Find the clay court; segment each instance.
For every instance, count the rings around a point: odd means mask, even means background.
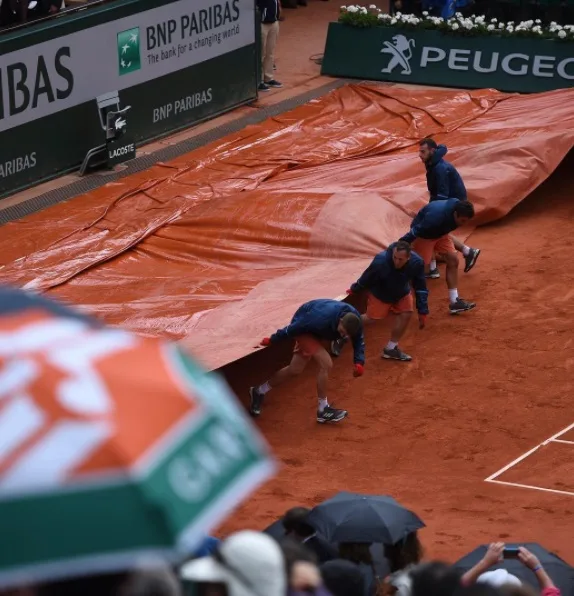
[[[314,297],[338,298],[378,252],[407,230],[412,216],[428,199],[416,143],[427,134],[446,144],[477,208],[479,228],[465,232],[471,245],[482,248],[481,259],[469,275],[461,274],[460,295],[478,302],[478,309],[463,316],[448,317],[444,280],[429,281],[431,314],[425,330],[412,326],[401,346],[415,357],[410,364],[382,361],[378,354],[389,337],[386,322],[367,330],[366,374],[354,380],[350,350],[335,363],[331,384],[330,402],[349,410],[349,419],[333,427],[316,425],[314,370],[270,394],[258,423],[282,465],[279,474],[234,514],[220,532],[267,526],[292,505],[317,503],[339,490],[389,494],[419,513],[428,526],[421,535],[428,556],[453,561],[479,544],[494,540],[538,541],[568,560],[574,560],[574,546],[569,521],[574,511],[573,305],[574,247],[570,226],[574,219],[573,188],[574,92],[568,90],[529,97],[486,91],[427,90],[385,85],[310,82],[308,52],[299,58],[297,86],[333,85],[311,101],[171,160],[0,227],[1,280],[74,303],[109,323],[178,340],[211,369],[220,370],[246,405],[248,386],[263,381],[289,358],[291,345],[259,350],[258,341],[286,324],[299,304]],[[303,43],[306,33],[292,33],[292,43]],[[312,7],[308,9],[335,13],[338,7]]]

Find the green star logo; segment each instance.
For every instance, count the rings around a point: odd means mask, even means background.
[[[139,70],[141,67],[140,44],[140,35],[139,26],[131,29],[120,32],[117,36],[117,47],[119,67],[119,75],[121,76]]]

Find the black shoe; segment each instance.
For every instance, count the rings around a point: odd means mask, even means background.
[[[465,264],[464,273],[469,272],[475,265],[478,258],[480,254],[481,250],[479,249],[470,248],[469,254],[465,256]]]
[[[321,412],[317,411],[317,422],[322,424],[323,423],[334,423],[339,422],[345,418],[348,414],[347,410],[336,409],[328,406]]]
[[[265,83],[268,87],[275,88],[280,88],[283,86],[282,83],[281,83],[276,80],[272,79],[273,80],[267,81]]]
[[[260,83],[258,87],[258,90],[261,91],[270,91],[270,87],[268,84],[264,83]]]
[[[434,269],[430,270],[429,273],[428,273],[424,276],[429,279],[436,279],[440,278],[440,273],[437,267]]]
[[[252,387],[249,389],[250,399],[250,406],[249,410],[251,415],[255,417],[259,416],[261,412],[262,405],[264,400],[264,394],[259,391],[257,387]]]
[[[394,349],[384,348],[382,355],[382,358],[387,359],[391,359],[406,362],[413,360],[411,356],[403,352],[396,346]]]
[[[345,345],[347,340],[342,338],[341,339],[333,340],[330,345],[330,351],[332,356],[336,357],[340,356],[341,352]]]
[[[474,309],[476,307],[476,303],[469,302],[459,297],[455,302],[449,305],[450,315],[454,315]]]

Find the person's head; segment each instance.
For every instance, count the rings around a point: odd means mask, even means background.
[[[306,522],[307,518],[310,512],[310,509],[303,507],[296,507],[287,511],[282,518],[282,524],[287,536],[298,540],[302,540],[311,536],[315,533],[315,529]]]
[[[431,160],[438,146],[436,142],[433,139],[427,138],[422,140],[419,144],[419,156],[422,162],[426,164]]]
[[[371,543],[346,543],[344,542],[339,544],[339,554],[341,558],[357,564],[362,563],[368,565],[372,565],[373,561],[370,549]]]
[[[506,587],[510,588],[511,587],[517,588],[522,586],[522,583],[520,579],[514,575],[510,573],[505,569],[501,568],[482,573],[477,579],[477,584],[482,584],[489,585],[496,588]]]
[[[421,564],[413,568],[410,574],[412,581],[412,596],[452,596],[461,588],[461,574],[448,564],[440,562],[429,562],[431,563]]]
[[[400,269],[404,267],[408,262],[411,254],[411,246],[408,242],[404,241],[398,241],[393,248],[392,253],[393,263],[396,269]]]
[[[420,563],[423,557],[423,549],[416,531],[409,534],[401,541],[393,545],[384,545],[384,554],[389,562],[391,572],[395,572],[404,568],[410,565],[415,565]]]
[[[353,339],[361,332],[362,326],[361,320],[358,316],[353,313],[346,313],[340,320],[338,326],[338,331],[341,337],[345,338],[349,338]]]
[[[454,208],[454,216],[457,226],[462,226],[472,219],[475,213],[473,204],[468,201],[459,201]]]
[[[354,596],[362,594],[364,590],[364,577],[360,568],[355,564],[350,561],[342,559],[334,559],[323,564],[320,569],[325,586],[331,592],[333,596]]]
[[[285,596],[287,585],[284,557],[279,543],[271,537],[263,533],[250,531],[241,531],[232,535],[224,541],[212,556],[194,560],[181,567],[180,575],[183,582],[193,582],[204,593],[214,596],[226,593],[226,596]],[[221,585],[225,587],[227,591],[222,591]]]
[[[314,590],[321,585],[321,576],[317,564],[317,558],[315,554],[303,544],[293,539],[287,538],[282,540],[280,544],[282,549],[285,562],[286,575],[288,579],[289,588],[293,591],[309,591]]]

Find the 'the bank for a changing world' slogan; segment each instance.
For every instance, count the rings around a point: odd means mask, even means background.
[[[99,95],[128,88],[200,63],[255,43],[254,2],[250,0],[179,0],[169,4],[112,21],[13,52],[3,54],[0,41],[0,132],[95,99]]]

